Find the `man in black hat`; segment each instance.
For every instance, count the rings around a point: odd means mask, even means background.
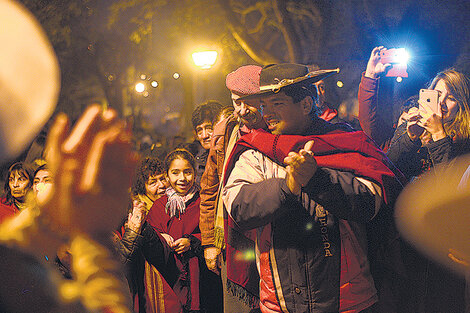
[[[244,251],[242,235],[256,229],[255,256],[260,276],[259,287],[261,312],[371,312],[378,298],[369,267],[365,223],[372,219],[383,205],[390,200],[389,187],[397,182],[382,152],[372,144],[362,132],[351,132],[347,125],[329,123],[319,118],[316,113],[316,89],[311,88],[313,83],[331,75],[335,71],[318,71],[309,73],[307,67],[299,64],[279,64],[263,68],[260,77],[260,92],[250,96],[259,98],[263,116],[271,133],[259,130],[243,136],[234,148],[226,167],[226,183],[224,191],[224,202],[228,212],[227,258],[249,257]],[[233,281],[246,282],[245,272],[231,273]]]

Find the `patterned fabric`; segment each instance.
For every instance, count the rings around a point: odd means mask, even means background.
[[[184,196],[179,195],[171,186],[165,192],[168,198],[168,201],[165,206],[165,211],[169,216],[171,218],[175,216],[178,217],[184,213],[186,209],[186,202],[193,198],[196,192],[198,192],[198,188],[196,184],[194,184],[190,191]]]

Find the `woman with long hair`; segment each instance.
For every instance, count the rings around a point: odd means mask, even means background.
[[[457,156],[470,152],[470,81],[464,74],[453,69],[448,69],[437,74],[430,84],[428,88],[438,91],[438,112],[434,112],[427,103],[419,100],[420,108],[412,107],[403,116],[405,122],[396,130],[387,153],[388,157],[406,176],[411,181],[419,178],[421,174],[436,166],[446,166]],[[465,282],[463,278],[422,255],[413,248],[405,245],[403,254],[409,279],[409,291],[407,305],[407,312],[464,312],[465,302]],[[436,229],[437,232],[445,230]],[[446,180],[446,176],[440,179]]]
[[[33,180],[33,171],[28,165],[22,162],[17,162],[10,166],[6,176],[4,187],[4,196],[0,200],[0,223],[6,218],[15,214],[22,210],[27,205],[25,204],[27,192],[31,189]]]
[[[470,111],[469,107],[470,97],[470,81],[464,74],[453,69],[448,69],[437,74],[428,88],[439,91],[439,106],[440,112],[435,112],[425,103],[420,102],[421,109],[414,107],[408,110],[403,117],[406,121],[403,125],[396,130],[387,154],[391,161],[410,179],[418,176],[425,171],[436,165],[450,161],[457,156],[470,152]]]

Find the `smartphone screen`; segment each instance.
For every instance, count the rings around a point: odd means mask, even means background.
[[[441,112],[438,101],[439,97],[439,94],[437,90],[423,89],[421,89],[419,95],[420,104],[419,105],[419,110],[423,112],[423,110],[421,102],[428,104],[426,105],[431,108],[433,112],[440,116],[441,116]]]
[[[381,51],[380,56],[380,62],[383,64],[391,63],[391,67],[387,71],[385,75],[388,77],[408,77],[407,68],[407,59],[408,59],[406,51],[404,48],[391,48],[393,49],[388,49]]]

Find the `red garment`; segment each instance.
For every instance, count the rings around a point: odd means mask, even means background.
[[[0,223],[9,218],[20,212],[19,211],[18,208],[13,204],[10,205],[6,204],[5,205],[5,200],[3,197],[0,201]]]
[[[385,118],[383,110],[379,105],[378,92],[380,79],[375,79],[367,77],[366,78],[362,72],[361,81],[359,86],[358,95],[359,119],[362,130],[376,142],[378,146],[386,152],[389,146],[391,138],[393,137],[394,131],[393,125]]]
[[[299,151],[307,141],[314,140],[313,150],[318,166],[351,172],[358,176],[363,177],[376,183],[380,186],[383,192],[385,202],[389,203],[395,195],[393,191],[398,182],[397,177],[403,184],[405,180],[401,173],[397,171],[385,155],[362,131],[346,132],[338,130],[322,135],[301,136],[297,135],[273,135],[262,130],[253,130],[252,132],[241,137],[232,151],[225,170],[227,171],[226,180],[240,154],[249,149],[254,149],[261,152],[278,164],[283,164],[283,160],[290,151]],[[237,256],[241,254],[250,243],[254,245],[254,235],[253,231],[241,233],[230,218],[226,222],[227,279],[241,286],[246,290],[252,290],[253,277],[249,270],[252,266],[252,262],[241,260]],[[241,242],[244,247],[239,247]]]
[[[178,217],[175,216],[171,218],[165,211],[165,206],[168,200],[166,195],[155,201],[150,209],[147,220],[158,232],[168,234],[172,236],[174,240],[182,238],[186,235],[190,235],[194,236],[200,240],[200,232],[199,230],[200,198],[198,193],[193,198],[186,203],[186,211]],[[189,310],[199,310],[200,303],[199,298],[199,266],[197,256],[190,250],[178,256],[182,263],[186,265],[189,277],[189,289],[185,285],[181,290],[175,291],[179,296],[181,302]]]
[[[348,132],[337,131],[322,135],[303,136],[295,135],[274,135],[262,130],[253,130],[252,132],[241,137],[230,155],[230,159],[225,170],[229,173],[233,167],[240,154],[244,151],[250,149],[258,150],[279,164],[283,164],[283,160],[290,151],[299,151],[309,140],[314,140],[313,152],[317,163],[319,167],[324,167],[352,172],[356,175],[370,179],[381,186],[384,196],[385,201],[388,202],[388,189],[384,184],[386,177],[391,177],[395,182],[395,177],[399,179],[404,185],[407,181],[388,159],[384,153],[362,131]]]

